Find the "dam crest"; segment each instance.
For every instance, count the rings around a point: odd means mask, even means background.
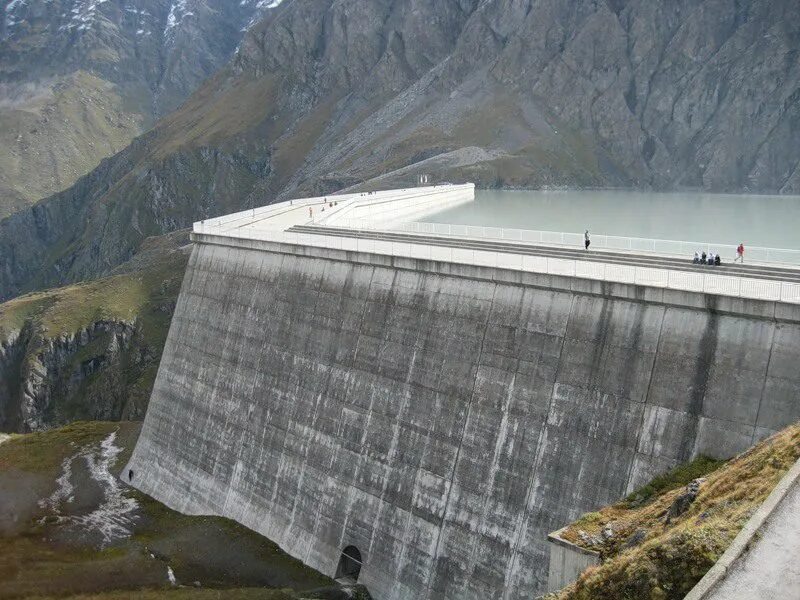
[[[475,198],[473,185],[429,187],[291,201],[195,224],[192,252],[140,438],[124,473],[135,472],[133,485],[180,512],[228,516],[276,542],[287,552],[327,575],[357,576],[377,599],[436,598],[531,598],[544,591],[548,570],[547,534],[585,512],[616,501],[656,475],[699,455],[730,457],[799,418],[800,311],[790,269],[785,277],[768,277],[756,267],[726,272],[718,283],[669,257],[652,257],[652,264],[638,267],[613,252],[579,256],[574,249],[399,230],[395,225]]]

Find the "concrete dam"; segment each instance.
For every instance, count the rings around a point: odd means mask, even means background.
[[[617,500],[657,474],[700,454],[729,457],[800,417],[800,284],[796,271],[746,266],[700,274],[688,261],[659,256],[638,267],[622,253],[596,252],[589,259],[577,249],[471,237],[401,232],[392,225],[474,197],[473,186],[447,186],[297,200],[198,223],[193,234],[194,245],[139,442],[122,476],[136,487],[182,513],[228,516],[278,543],[285,551],[329,576],[356,576],[377,599],[529,599],[544,591],[548,570],[547,534],[585,512]]]

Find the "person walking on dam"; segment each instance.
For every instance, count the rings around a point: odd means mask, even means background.
[[[584,238],[585,250],[588,250],[589,247],[591,242],[590,243],[589,229],[585,230]]]
[[[736,253],[737,254],[735,260],[734,258],[734,262],[739,261],[743,263],[744,250],[744,246],[743,243],[740,243],[737,248]]]

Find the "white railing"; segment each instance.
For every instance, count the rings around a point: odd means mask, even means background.
[[[680,271],[632,265],[622,265],[580,260],[525,255],[489,250],[477,250],[352,237],[348,237],[289,232],[251,231],[247,233],[226,231],[218,233],[224,237],[254,239],[375,254],[475,265],[605,281],[753,299],[777,301],[800,304],[800,283],[786,282],[700,272]]]
[[[424,234],[429,234],[523,242],[535,244],[584,248],[584,234],[533,230],[421,222],[405,222],[393,225],[390,230]],[[603,249],[627,252],[640,252],[691,259],[694,253],[711,252],[719,253],[724,263],[732,262],[736,255],[737,244],[721,244],[614,236],[598,234],[590,234],[591,249]],[[800,265],[800,250],[746,246],[745,259],[749,262],[794,265]],[[388,226],[366,219],[343,219],[336,222],[337,226],[363,230],[386,230]]]
[[[332,213],[315,215],[314,223],[335,226],[340,226],[341,222],[358,221],[368,222],[375,226],[389,227],[393,223],[404,222],[419,219],[447,208],[474,201],[475,195],[474,183],[457,185],[445,185],[382,191],[360,194]]]
[[[369,223],[386,227],[387,223],[408,221],[421,218],[444,209],[474,200],[474,183],[456,185],[452,184],[313,197],[284,201],[196,222],[193,228],[196,233],[210,233],[219,228],[251,227],[258,224],[269,226],[269,221],[282,214],[307,206],[313,209],[309,214],[298,217],[298,222],[337,225],[344,221]]]

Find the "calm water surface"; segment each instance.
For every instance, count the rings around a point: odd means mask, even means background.
[[[800,249],[800,196],[716,194],[684,192],[668,193],[624,191],[508,191],[478,190],[475,202],[446,210],[424,219],[430,222],[517,228],[565,232],[582,232],[587,229],[596,234],[731,244],[743,241],[746,245],[767,247]]]

